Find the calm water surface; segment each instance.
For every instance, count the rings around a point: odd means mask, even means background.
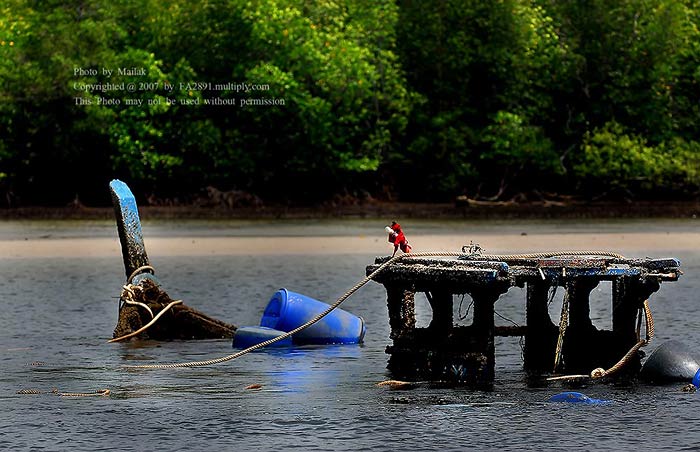
[[[169,450],[527,450],[699,450],[700,394],[681,393],[680,385],[662,386],[597,384],[577,389],[592,397],[614,400],[607,406],[583,406],[547,403],[549,396],[568,389],[558,384],[530,386],[525,381],[518,338],[497,339],[497,378],[492,392],[423,386],[411,391],[392,391],[375,385],[387,378],[385,346],[390,342],[384,289],[372,282],[345,303],[343,308],[364,317],[367,325],[366,343],[358,346],[302,347],[287,351],[261,351],[214,367],[142,371],[124,370],[126,364],[178,362],[214,358],[231,353],[230,341],[106,343],[117,320],[117,298],[123,279],[121,256],[93,258],[7,259],[0,254],[0,450]],[[331,303],[359,280],[374,255],[241,256],[172,258],[150,256],[168,293],[213,316],[240,325],[256,325],[270,296],[281,286]],[[652,255],[674,255],[682,260],[684,275],[678,283],[665,283],[652,300],[657,336],[649,350],[669,339],[678,339],[700,351],[700,315],[697,311],[700,288],[700,249]],[[34,225],[28,228],[4,225],[0,230],[3,237],[75,236],[74,226]],[[515,288],[495,305],[501,316],[522,324],[525,292]],[[609,287],[602,286],[594,292],[590,310],[597,327],[610,328]],[[20,389],[52,390],[81,393],[109,387],[111,397],[63,398],[52,395],[18,395]],[[195,234],[254,235],[259,226],[194,226]],[[186,229],[159,224],[146,229],[146,241],[155,234],[188,234]],[[82,225],[81,235],[104,236],[115,231],[113,225]],[[426,301],[418,298],[418,324],[429,322],[430,311]],[[295,224],[287,231],[290,236],[303,234],[304,224]],[[657,223],[645,226],[664,228],[685,227]],[[261,390],[245,390],[249,384],[262,384]],[[328,229],[310,225],[312,233]],[[604,227],[625,228],[624,223]],[[569,225],[573,233],[582,226]],[[602,226],[590,223],[586,230]],[[509,324],[498,317],[497,324]]]

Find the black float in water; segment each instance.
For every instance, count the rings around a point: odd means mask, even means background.
[[[700,377],[700,364],[691,350],[684,344],[675,340],[671,340],[658,347],[649,357],[642,367],[640,377],[647,381],[655,383],[665,383],[683,381],[696,383]]]

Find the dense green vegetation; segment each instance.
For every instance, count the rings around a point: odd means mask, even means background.
[[[320,201],[341,193],[405,200],[449,200],[460,194],[486,199],[508,199],[516,194],[566,193],[584,197],[613,196],[660,198],[697,196],[700,180],[700,13],[696,0],[589,0],[573,2],[550,0],[396,0],[205,0],[200,2],[141,0],[5,0],[0,8],[0,191],[3,203],[63,204],[77,196],[88,204],[105,202],[107,181],[116,176],[129,182],[139,193],[167,197],[197,193],[208,185],[253,192],[270,201]],[[246,83],[260,89],[247,91],[226,83]],[[236,105],[207,105],[214,100]],[[264,104],[242,106],[245,100]]]

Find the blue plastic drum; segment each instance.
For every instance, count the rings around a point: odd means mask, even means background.
[[[232,344],[234,348],[244,349],[284,334],[286,332],[259,326],[244,326],[237,329],[233,338]],[[288,347],[292,345],[292,338],[288,337],[269,345],[269,347]]]
[[[260,325],[266,327],[288,332],[302,325],[328,309],[330,305],[307,296],[283,289],[276,292],[269,302],[263,314]],[[294,335],[292,340],[296,344],[350,344],[361,343],[364,337],[366,329],[363,319],[341,309],[336,308],[318,322]]]

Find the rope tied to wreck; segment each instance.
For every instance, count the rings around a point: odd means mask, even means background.
[[[109,340],[108,343],[117,342],[131,338],[140,334],[151,327],[167,312],[174,306],[183,303],[183,300],[175,300],[167,304],[155,317],[149,306],[137,300],[139,294],[143,294],[144,290],[142,286],[133,284],[133,279],[138,275],[148,271],[154,275],[155,271],[154,267],[147,265],[140,267],[133,271],[127,280],[127,283],[122,287],[122,291],[120,297],[120,308],[125,304],[140,306],[147,310],[151,317],[151,321],[137,330],[122,336]]]
[[[122,306],[122,302],[126,304],[137,305],[146,309],[149,313],[152,319],[154,318],[154,314],[146,304],[136,301],[137,297],[137,292],[143,292],[143,288],[139,285],[132,284],[135,277],[143,273],[148,272],[153,275],[155,275],[155,268],[149,265],[145,265],[134,270],[127,279],[126,284],[122,287],[122,291],[119,298],[120,304],[120,311]]]
[[[342,304],[350,296],[393,264],[399,261],[423,257],[470,257],[464,253],[438,251],[436,252],[427,252],[400,254],[389,258],[371,273],[361,280],[357,284],[347,291],[325,310],[304,324],[286,333],[251,346],[238,352],[222,357],[208,360],[165,364],[153,364],[124,366],[128,369],[165,369],[199,367],[218,364],[238,358],[249,353],[290,337],[316,323]],[[586,255],[605,256],[622,259],[626,258],[620,254],[603,251],[559,251],[553,252],[518,254],[512,255],[478,254],[481,259],[527,259],[546,258],[562,256],[581,256]]]
[[[251,352],[265,347],[279,341],[286,339],[316,323],[335,309],[354,293],[395,262],[410,257],[457,257],[462,255],[461,253],[449,252],[429,252],[425,253],[417,253],[401,254],[390,258],[369,275],[364,278],[347,291],[325,310],[304,324],[284,334],[259,343],[233,354],[215,359],[200,361],[165,364],[157,364],[130,366],[125,367],[129,369],[160,369],[198,367],[217,364],[235,359]]]
[[[558,257],[594,256],[607,257],[618,259],[627,259],[624,255],[618,253],[607,251],[588,250],[576,251],[561,251],[514,254],[485,254],[479,244],[464,246],[461,257],[465,259],[500,260],[516,260],[539,259]]]
[[[127,285],[131,284],[134,278],[140,274],[147,272],[152,273],[150,274],[155,275],[155,268],[152,266],[148,265],[144,265],[144,266],[139,267],[134,270],[127,279]]]
[[[569,300],[569,296],[568,292],[566,292],[563,299],[562,304],[559,327],[559,332],[556,345],[555,356],[553,371],[556,372],[558,368],[561,361],[562,355],[563,341],[564,337],[568,324]]]
[[[117,338],[110,339],[107,343],[117,342],[128,339],[142,333],[148,329],[152,326],[166,313],[174,306],[183,303],[183,300],[174,300],[167,305],[148,323],[135,331]],[[136,302],[135,304],[143,305],[144,304]],[[147,305],[145,307],[151,312]]]
[[[645,300],[641,309],[644,313],[646,334],[644,339],[638,337],[638,341],[631,348],[618,362],[608,369],[599,368],[593,369],[589,375],[584,374],[574,375],[566,375],[547,378],[547,381],[559,381],[582,380],[589,379],[596,380],[613,374],[617,372],[634,359],[639,349],[649,344],[654,336],[654,324],[652,314],[649,305],[648,300]]]
[[[153,320],[154,316],[152,311],[149,306],[144,303],[137,301],[137,292],[143,292],[143,288],[141,286],[135,285],[129,283],[121,287],[123,288],[119,298],[119,301],[125,304],[134,305],[142,307],[147,310]],[[121,310],[121,304],[120,307]]]

